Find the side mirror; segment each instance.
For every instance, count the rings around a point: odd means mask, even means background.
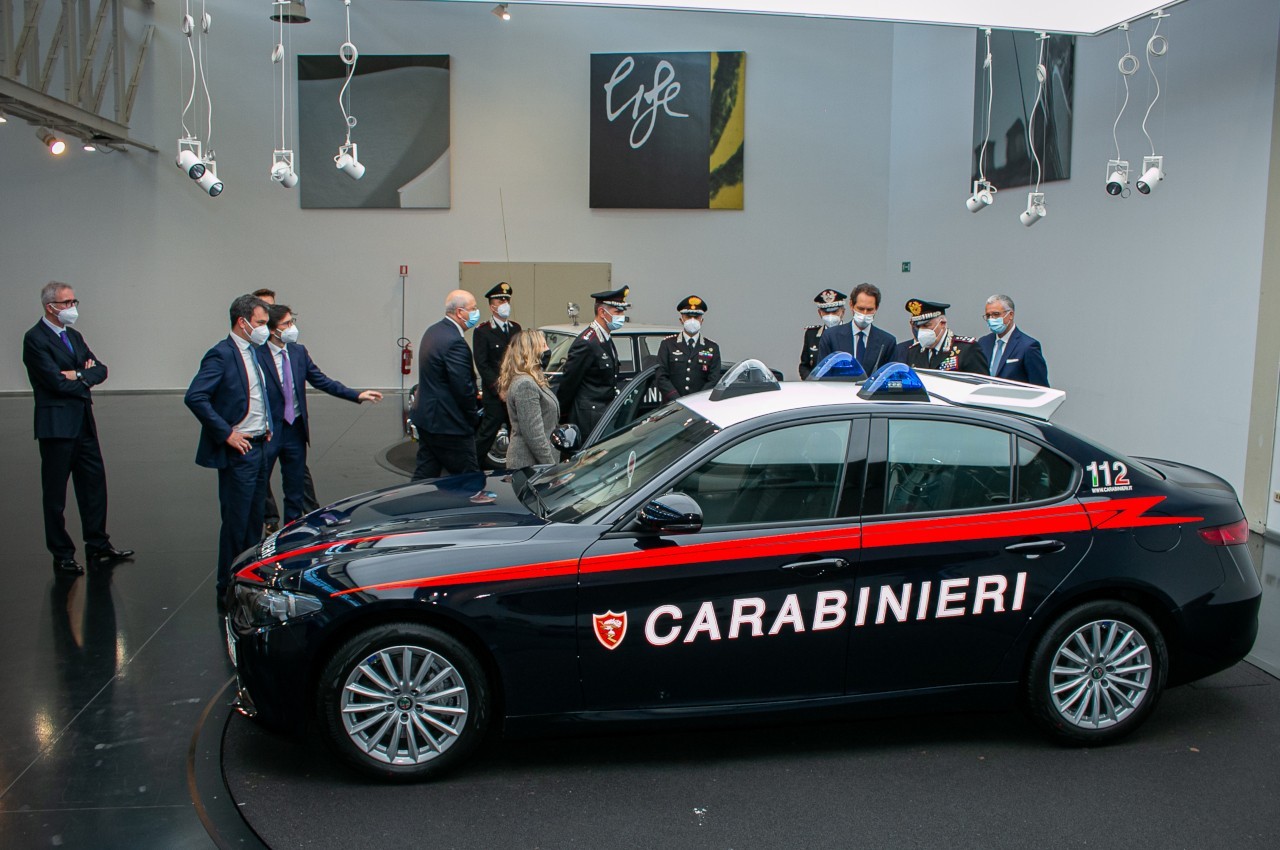
[[[701,530],[703,523],[703,515],[700,507],[694,499],[684,493],[674,492],[650,500],[640,511],[637,520],[639,531],[658,535],[694,533]]]

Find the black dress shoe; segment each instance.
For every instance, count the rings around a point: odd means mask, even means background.
[[[60,559],[56,558],[53,561],[53,568],[56,573],[63,574],[78,575],[84,573],[84,568],[73,558]]]
[[[91,565],[113,563],[131,558],[134,554],[134,550],[123,549],[123,550],[112,547],[91,550],[87,552],[87,558]]]

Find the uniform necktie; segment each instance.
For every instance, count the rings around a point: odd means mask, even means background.
[[[283,384],[285,400],[284,411],[284,419],[287,424],[293,424],[296,417],[294,387],[291,366],[286,349],[282,349],[281,353],[282,359]]]
[[[998,370],[1000,361],[1006,342],[1002,339],[997,339],[993,352],[989,374],[995,376]]]
[[[74,349],[72,344],[65,330],[59,332],[59,336],[61,340],[70,352],[71,350],[74,354]]]
[[[858,337],[855,357],[860,361],[863,359],[866,349],[866,336],[865,332],[858,332]]]

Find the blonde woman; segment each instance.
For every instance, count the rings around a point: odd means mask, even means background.
[[[510,441],[505,466],[512,471],[559,461],[559,454],[550,443],[549,435],[559,420],[559,404],[556,396],[549,388],[543,369],[549,350],[544,334],[539,330],[525,329],[514,336],[503,357],[497,383],[500,396],[504,399],[511,425]]]

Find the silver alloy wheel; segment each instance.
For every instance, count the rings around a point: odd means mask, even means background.
[[[1066,722],[1083,729],[1103,729],[1121,722],[1138,709],[1150,690],[1152,679],[1152,652],[1142,634],[1129,624],[1115,620],[1099,620],[1082,625],[1063,641],[1054,654],[1049,683],[1054,708]]]
[[[437,758],[457,742],[469,719],[469,697],[467,684],[452,662],[438,653],[419,646],[400,645],[379,649],[355,666],[345,681],[340,702],[344,729],[352,742],[373,760],[392,765],[419,765]]]

